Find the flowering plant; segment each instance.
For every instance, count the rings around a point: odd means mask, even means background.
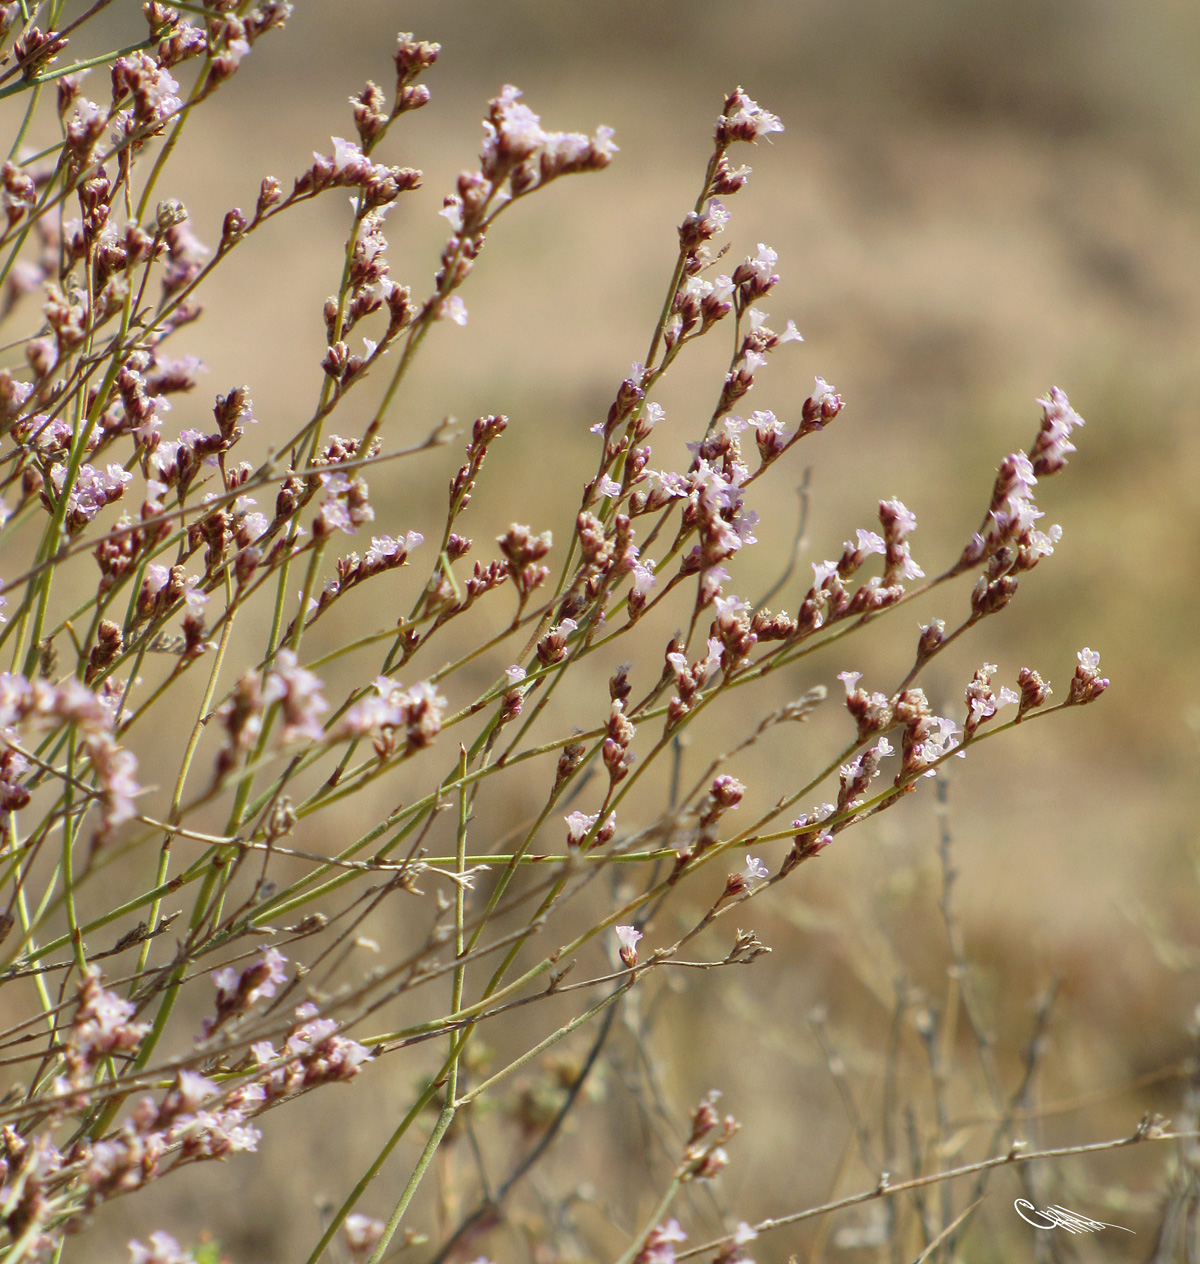
[[[389,89],[370,82],[350,100],[355,132],[285,181],[264,173],[252,210],[229,209],[207,249],[163,186],[179,131],[287,20],[289,5],[168,7],[151,0],[137,49],[67,64],[77,23],[41,31],[16,3],[0,10],[8,59],[0,92],[28,94],[32,113],[53,90],[58,139],[4,163],[3,312],[22,360],[0,370],[6,670],[0,680],[5,979],[22,999],[2,1038],[21,1081],[4,1101],[0,1260],[64,1259],[97,1208],[207,1159],[247,1163],[277,1107],[438,1044],[438,1060],[312,1246],[315,1262],[338,1233],[356,1258],[382,1259],[437,1153],[493,1093],[583,1027],[595,1032],[590,1054],[507,1181],[444,1235],[437,1259],[472,1243],[562,1128],[622,1006],[649,980],[672,970],[749,965],[770,949],[728,921],[857,824],[899,803],[952,757],[1019,724],[1095,700],[1108,684],[1086,648],[1059,703],[1033,667],[1005,685],[985,662],[966,683],[958,717],[936,713],[918,682],[937,655],[1012,602],[1020,578],[1053,552],[1062,532],[1040,528],[1034,488],[1065,465],[1080,418],[1057,388],[1046,395],[1030,450],[1004,458],[978,528],[930,579],[911,553],[917,517],[895,498],[799,585],[786,570],[773,612],[737,578],[769,477],[841,417],[844,400],[822,377],[797,408],[747,411],[743,400],[798,333],[791,319],[776,333],[761,305],[779,284],[776,253],[763,243],[728,270],[715,246],[751,173],[735,156],[784,126],[739,88],[726,97],[695,204],[678,225],[678,253],[646,354],[617,385],[566,537],[529,525],[519,488],[494,551],[468,537],[471,498],[509,418],[480,416],[452,468],[443,520],[415,525],[371,499],[367,476],[390,461],[435,459],[460,438],[448,423],[414,438],[397,418],[410,365],[439,325],[468,322],[462,291],[501,214],[562,177],[603,170],[616,154],[612,131],[550,132],[511,85],[490,101],[479,162],[443,201],[449,236],[424,293],[392,279],[384,222],[422,173],[377,160],[394,124],[425,104],[438,45],[400,35]],[[192,405],[200,364],[180,354],[208,277],[300,203],[350,193],[343,270],[321,313],[327,340],[307,421],[256,449],[249,387],[217,393],[210,422]],[[905,676],[871,691],[846,669],[841,747],[780,784],[744,784],[728,765],[827,703],[816,659],[867,625],[963,577],[973,584],[963,616],[922,626]],[[737,1125],[705,1097],[660,1201],[623,1258],[663,1264],[684,1236],[669,1208],[682,1187],[720,1172]],[[657,387],[695,341],[726,336],[730,360],[684,454],[672,455]],[[480,1054],[481,1033],[538,1004],[561,1015],[494,1070]],[[414,939],[368,971],[351,962],[363,926],[401,907]],[[481,828],[481,798],[513,784],[537,795],[533,815],[507,840]],[[365,1214],[391,1152],[418,1133],[425,1136],[382,1221]],[[766,679],[802,687],[746,724],[724,706]],[[678,891],[703,892],[712,864],[736,866],[681,934],[671,929]],[[338,614],[370,583],[376,624],[347,643]],[[682,751],[716,715],[713,758],[685,781]],[[139,1262],[190,1258],[167,1232],[132,1245]],[[722,1259],[740,1259],[759,1230],[743,1224],[713,1244]],[[110,74],[107,100],[87,96],[81,72],[103,64]],[[674,761],[667,800],[651,807],[651,773]],[[372,793],[386,776],[403,803],[378,811]],[[594,679],[610,642],[631,661]],[[172,769],[165,789],[142,784],[145,765]],[[352,683],[335,698],[327,674],[348,664]],[[365,381],[383,386],[360,423]],[[718,953],[684,959],[725,936]]]

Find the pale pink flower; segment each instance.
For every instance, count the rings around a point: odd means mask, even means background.
[[[735,140],[753,143],[760,137],[783,131],[784,127],[778,117],[763,109],[739,88],[726,98],[724,114],[718,119],[717,140],[719,144],[726,145]]]
[[[614,930],[619,944],[619,954],[623,962],[627,967],[631,968],[637,964],[638,957],[636,944],[644,937],[634,926],[615,926]]]
[[[655,584],[654,569],[656,564],[653,559],[646,559],[635,564],[632,571],[633,578],[632,591],[644,599]]]
[[[385,1228],[383,1221],[358,1213],[352,1213],[343,1221],[343,1229],[350,1252],[357,1259],[365,1259],[375,1248],[382,1238]]]
[[[564,817],[568,828],[568,845],[572,847],[579,847],[599,817],[598,813],[589,815],[579,811],[575,811]]]
[[[185,1252],[171,1235],[163,1231],[156,1231],[149,1236],[149,1246],[143,1246],[141,1242],[135,1239],[128,1243],[130,1254],[130,1264],[195,1264],[195,1258],[191,1252]]]
[[[319,716],[329,708],[321,694],[322,682],[315,674],[299,666],[295,652],[287,648],[278,650],[263,693],[264,701],[281,703],[284,721],[281,739],[284,743],[301,740],[320,741],[325,735]]]
[[[462,299],[458,296],[454,296],[442,303],[438,318],[447,319],[460,326],[465,326],[468,321],[468,311]]]

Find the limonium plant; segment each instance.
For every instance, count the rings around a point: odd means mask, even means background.
[[[371,1065],[383,1060],[416,1085],[370,1165],[346,1177],[308,1255],[374,1260],[431,1232],[414,1199],[454,1128],[490,1126],[480,1107],[579,1033],[590,1053],[491,1190],[465,1186],[462,1218],[430,1243],[438,1260],[487,1252],[511,1191],[550,1148],[602,1052],[613,1015],[663,971],[770,965],[750,908],[857,825],[935,783],[940,765],[1019,725],[1096,700],[1108,684],[1088,647],[1054,690],[1034,665],[1003,681],[983,656],[950,714],[935,712],[921,686],[928,665],[1003,609],[1058,543],[1034,496],[1065,465],[1080,418],[1057,388],[1031,409],[1029,450],[1006,455],[955,556],[916,560],[914,511],[890,497],[804,578],[786,572],[766,608],[738,577],[759,517],[791,501],[760,495],[843,418],[843,398],[819,376],[805,399],[755,407],[798,330],[764,310],[780,279],[774,250],[720,245],[752,174],[741,159],[784,125],[739,87],[724,98],[694,204],[677,223],[678,251],[644,356],[615,382],[607,413],[577,420],[594,438],[572,521],[540,523],[516,484],[499,538],[473,539],[470,506],[490,453],[521,420],[495,414],[415,432],[401,416],[408,372],[427,339],[454,336],[476,260],[519,203],[566,177],[596,179],[618,151],[611,131],[551,132],[511,85],[488,103],[481,156],[444,197],[445,244],[428,280],[395,278],[388,263],[387,214],[422,183],[419,170],[387,162],[408,113],[427,106],[439,45],[401,34],[386,75],[350,96],[350,116],[304,170],[263,174],[254,205],[200,226],[171,194],[172,154],[181,132],[289,17],[288,3],[145,4],[145,38],[120,54],[75,59],[86,17],[23,1],[0,6],[0,94],[25,103],[2,173],[0,426],[4,616],[0,637],[0,925],[6,1094],[0,1102],[0,1260],[86,1259],[97,1209],[215,1160],[250,1166],[279,1109],[336,1084],[344,1114],[368,1110]],[[350,196],[343,261],[322,311],[326,352],[308,367],[312,404],[302,419],[255,422],[251,382],[204,396],[187,342],[208,279],[303,202]],[[697,1106],[672,1173],[635,1208],[622,1263],[667,1264],[684,1254],[679,1191],[719,1176],[737,1126],[712,1093]],[[721,339],[729,355],[686,447],[657,442],[663,381],[704,337]],[[839,712],[840,742],[806,767],[761,765],[763,784],[743,784],[729,761],[821,709]],[[400,505],[371,503],[371,472],[394,461],[437,463],[448,489],[439,518],[411,523]],[[514,783],[534,788],[537,810],[513,835],[498,839],[477,820],[479,797]],[[883,620],[911,649],[901,678],[878,679],[851,636]],[[349,951],[378,910],[405,921],[412,945],[361,970]],[[745,1260],[769,1225],[723,1224],[706,1249],[721,1261]],[[129,1247],[136,1262],[203,1258],[151,1223]],[[375,625],[322,640],[352,591],[370,584]],[[911,631],[893,612],[941,589],[961,613]],[[809,685],[758,709],[754,683],[805,677]],[[716,891],[681,933],[676,910],[683,892]],[[479,1053],[493,1027],[522,1047],[491,1063]],[[1011,1135],[1000,1135],[982,1166],[1021,1159]],[[28,141],[47,116],[57,140],[38,150]],[[715,753],[704,768],[684,764],[686,743]],[[647,808],[655,778],[672,789],[659,809]],[[596,673],[610,643],[628,663]]]

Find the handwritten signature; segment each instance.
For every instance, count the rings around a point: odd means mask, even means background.
[[[1040,1210],[1024,1198],[1015,1200],[1014,1206],[1019,1216],[1029,1224],[1040,1229],[1064,1228],[1071,1233],[1088,1233],[1097,1232],[1105,1228],[1116,1228],[1126,1232],[1135,1232],[1123,1226],[1095,1220],[1057,1205],[1052,1205]],[[1028,1212],[1043,1219],[1032,1219]]]

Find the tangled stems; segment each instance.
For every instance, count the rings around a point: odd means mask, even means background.
[[[1,678],[0,807],[3,811],[7,981],[32,978],[35,1009],[0,1035],[30,1079],[0,1112],[10,1197],[0,1212],[0,1260],[54,1253],[97,1206],[191,1163],[253,1151],[265,1113],[432,1039],[446,1043],[436,1075],[402,1104],[393,1130],[319,1237],[314,1262],[343,1230],[360,1258],[380,1259],[415,1213],[413,1199],[437,1151],[516,1075],[543,1074],[547,1053],[665,969],[711,970],[754,963],[769,950],[749,931],[712,959],[684,960],[683,949],[816,856],[842,831],[897,803],[948,758],[1011,726],[993,718],[1014,702],[1022,719],[1095,700],[1106,684],[1089,649],[1058,708],[1031,668],[1009,690],[985,663],[966,687],[962,723],[934,714],[916,683],[932,659],[1002,607],[1059,536],[1037,530],[1033,485],[1062,466],[1078,416],[1052,390],[1035,445],[1003,462],[982,524],[954,564],[926,583],[908,548],[916,517],[894,499],[800,590],[789,567],[772,588],[788,607],[776,615],[737,596],[738,553],[753,545],[761,476],[840,416],[843,401],[820,377],[792,420],[734,411],[797,331],[773,332],[759,304],[780,281],[765,244],[724,276],[715,242],[749,173],[729,156],[783,126],[739,89],[726,97],[698,198],[678,229],[680,247],[646,357],[619,383],[566,545],[521,520],[546,512],[519,482],[494,557],[468,537],[471,498],[509,418],[479,417],[430,538],[369,497],[373,466],[447,446],[447,422],[412,444],[382,445],[421,346],[467,319],[462,293],[499,215],[562,176],[601,171],[616,153],[610,132],[551,133],[510,85],[489,104],[478,168],[460,176],[442,208],[450,232],[424,300],[391,277],[384,215],[422,175],[378,160],[396,120],[426,103],[438,46],[401,35],[391,93],[370,82],[350,101],[358,141],[337,138],[285,187],[264,176],[252,214],[232,207],[207,253],[168,188],[180,135],[263,36],[286,22],[286,6],[147,11],[151,39],[110,56],[112,103],[88,102],[70,71],[57,72],[62,145],[4,170],[9,320],[18,321],[40,287],[45,298],[17,341],[28,368],[0,373],[0,423],[12,510],[1,534],[17,606],[0,639],[13,668]],[[245,462],[255,417],[246,386],[216,396],[209,419],[190,406],[197,366],[165,355],[199,314],[197,297],[243,242],[295,206],[333,191],[352,200],[341,264],[321,313],[327,336],[307,421]],[[843,671],[851,736],[775,786],[768,762],[749,788],[730,773],[734,760],[783,722],[802,722],[826,696],[823,684],[758,715],[748,683],[807,676],[869,623],[964,574],[977,575],[969,615],[923,628],[911,669],[892,694],[870,693]],[[674,469],[655,393],[689,344],[725,322],[734,350],[687,457]],[[773,869],[754,856],[674,943],[637,956],[684,882],[736,848],[791,840]],[[574,1014],[494,1068],[478,1069],[482,1025],[587,988]],[[357,1204],[379,1188],[384,1162],[431,1105],[438,1111],[418,1157],[364,1246]],[[701,1125],[670,1189],[626,1259],[649,1252],[679,1185],[716,1174],[716,1124]],[[646,807],[668,751],[684,777],[683,739],[710,734],[717,753],[661,811]],[[74,28],[44,33],[25,23],[13,46],[31,100]],[[330,433],[334,417],[385,354],[397,359],[359,438]],[[343,639],[334,606],[369,582],[374,605],[409,612]],[[352,964],[370,929],[401,923],[415,938],[370,971]],[[496,790],[533,804],[516,828],[479,840]],[[159,744],[173,762],[162,794],[139,785],[137,754]],[[630,654],[597,697],[583,677],[618,639]],[[206,660],[197,709],[172,715],[184,677]],[[359,796],[387,777],[394,807],[362,820]],[[331,706],[317,671],[337,661],[352,679]],[[837,798],[785,824],[797,803],[837,779]],[[603,945],[612,967],[566,982],[567,971]],[[730,738],[727,696],[753,717],[744,736]],[[724,819],[748,795],[761,809],[745,830]],[[204,996],[202,1029],[188,1032],[184,991]],[[171,396],[190,422],[172,437],[165,420]],[[901,766],[885,791],[870,786],[893,753]],[[545,1154],[579,1085],[531,1153]],[[562,946],[526,959],[527,946],[547,932]],[[683,630],[663,642],[655,626],[674,616]],[[606,894],[595,879],[620,872],[627,880]],[[440,658],[450,623],[465,634]]]

